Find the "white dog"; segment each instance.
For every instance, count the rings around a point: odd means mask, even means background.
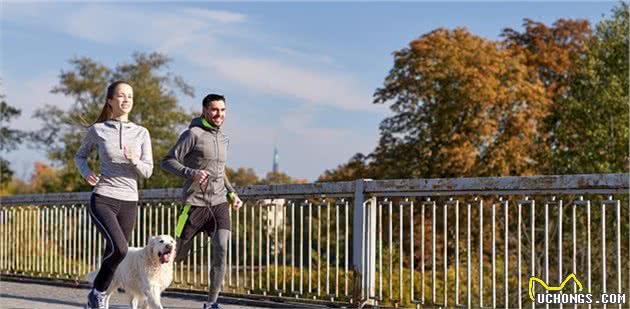
[[[146,308],[163,309],[160,298],[162,292],[170,285],[173,279],[173,263],[176,253],[175,254],[176,242],[170,235],[160,235],[152,237],[144,248],[129,247],[125,257],[118,267],[115,273],[112,281],[106,293],[107,295],[106,307],[109,308],[109,299],[113,293],[119,288],[123,288],[130,297],[130,304],[132,309],[137,309],[139,304],[142,304],[142,308]],[[96,276],[96,271],[87,275],[87,280],[92,283]]]

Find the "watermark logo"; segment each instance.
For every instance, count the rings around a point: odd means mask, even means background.
[[[579,281],[574,273],[570,273],[565,279],[559,286],[550,286],[542,280],[534,276],[530,277],[529,282],[529,293],[530,299],[534,302],[536,302],[534,291],[534,282],[538,282],[545,290],[550,291],[561,291],[570,280],[573,279],[578,288],[578,291],[583,291],[583,284]]]
[[[589,293],[577,293],[583,291],[583,285],[574,273],[571,273],[565,278],[559,286],[551,286],[539,278],[532,276],[529,281],[529,296],[532,302],[542,304],[624,304],[626,301],[626,294],[619,294],[603,293],[597,298],[593,297],[593,294]],[[563,293],[562,291],[571,280],[573,280],[577,291],[576,293]],[[538,282],[546,291],[553,292],[561,292],[559,293],[541,293],[535,294],[534,287],[534,282]]]

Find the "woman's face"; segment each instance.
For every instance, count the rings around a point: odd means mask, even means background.
[[[108,103],[112,107],[113,116],[116,117],[129,114],[132,109],[133,105],[133,90],[131,86],[126,84],[119,84],[116,89],[112,98],[108,99]]]

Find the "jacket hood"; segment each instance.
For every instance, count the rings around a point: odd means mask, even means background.
[[[216,132],[220,130],[220,127],[218,127],[214,125],[210,122],[206,120],[202,117],[195,117],[197,118],[193,118],[189,126],[189,128],[198,127],[210,132]]]

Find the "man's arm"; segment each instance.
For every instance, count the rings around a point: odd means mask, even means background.
[[[227,175],[224,175],[224,181],[225,187],[229,194],[230,193],[234,193],[236,192],[228,178]]]
[[[181,134],[177,142],[169,151],[165,157],[161,160],[160,165],[163,170],[178,176],[185,178],[192,178],[197,171],[182,164],[186,155],[193,149],[196,143],[195,138],[191,133],[190,130],[187,130]]]

